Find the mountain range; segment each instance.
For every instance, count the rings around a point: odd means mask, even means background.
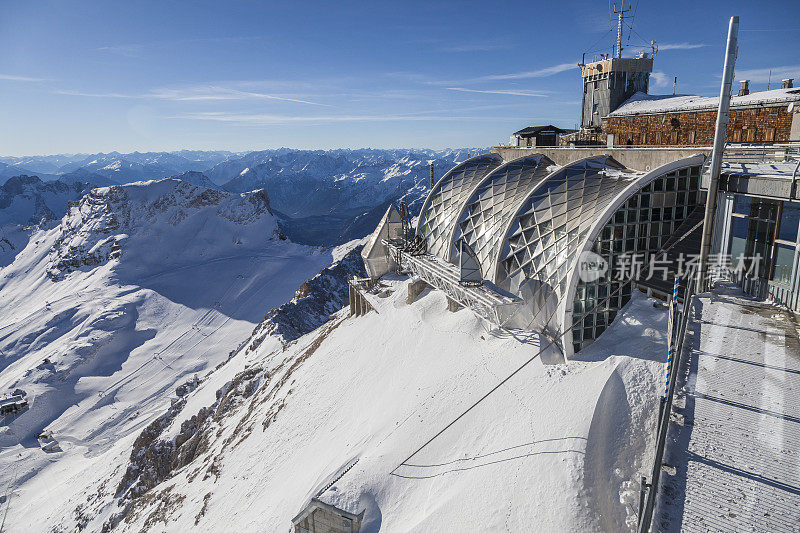
[[[430,186],[429,164],[433,164],[436,179],[471,154],[470,150],[383,150],[371,149],[349,150],[295,150],[282,148],[238,154],[221,151],[206,152],[198,151],[163,152],[121,154],[117,153],[71,156],[38,156],[23,158],[0,158],[0,177],[29,168],[49,171],[39,175],[41,187],[48,188],[50,183],[84,187],[117,185],[131,182],[172,177],[197,185],[234,193],[241,193],[263,188],[267,190],[283,231],[296,242],[322,246],[333,246],[363,237],[372,229],[390,203],[406,201],[412,214],[416,214]],[[11,223],[28,224],[40,215],[35,211],[0,218],[0,226]],[[63,207],[52,212],[57,219],[66,212]]]

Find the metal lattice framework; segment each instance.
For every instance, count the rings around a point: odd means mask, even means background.
[[[390,241],[383,241],[392,254],[394,260],[402,270],[414,274],[431,286],[442,291],[451,299],[460,305],[469,309],[482,318],[499,327],[503,327],[523,303],[520,299],[499,292],[486,285],[463,285],[460,281],[460,272],[456,266],[430,254],[415,256],[404,252],[396,242]]]
[[[429,252],[443,258],[448,253],[456,221],[466,200],[470,197],[475,189],[491,171],[502,164],[502,158],[496,154],[484,154],[464,161],[445,174],[433,187],[421,210],[417,233],[427,240]]]
[[[573,275],[578,250],[585,240],[597,217],[607,205],[636,179],[636,174],[622,172],[625,168],[609,157],[601,156],[580,160],[551,174],[530,192],[513,218],[505,234],[506,238],[498,258],[495,280],[500,287],[514,294],[522,294],[532,305],[529,327],[555,336],[560,334],[560,324],[550,323],[566,290],[568,276]]]
[[[555,164],[543,154],[534,154],[513,160],[498,167],[485,178],[465,204],[458,219],[453,237],[449,260],[454,263],[458,263],[458,243],[462,238],[475,253],[481,266],[482,275],[488,278],[504,236],[504,231],[510,219],[533,188],[547,176],[549,167]]]
[[[567,357],[591,343],[607,326],[630,297],[630,289],[615,291],[620,284],[606,277],[589,283],[579,280],[578,265],[583,252],[593,252],[605,259],[611,269],[623,253],[653,253],[660,248],[699,200],[699,171],[705,157],[699,155],[675,161],[644,174],[627,169],[609,156],[592,156],[548,172],[553,162],[539,153],[496,166],[491,159],[472,158],[446,174],[432,191],[423,208],[418,234],[426,239],[430,255],[403,260],[404,267],[495,324],[538,331],[557,342]],[[463,242],[473,250],[486,284],[475,293],[458,284],[458,245]],[[517,303],[486,300],[482,293],[518,298]],[[573,317],[581,323],[573,327]]]

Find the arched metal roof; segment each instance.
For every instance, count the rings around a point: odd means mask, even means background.
[[[480,263],[483,277],[489,277],[504,236],[504,231],[510,219],[518,209],[520,204],[533,188],[547,176],[549,167],[554,164],[552,160],[541,154],[532,154],[503,164],[489,174],[465,203],[459,216],[451,242],[450,252],[447,259],[454,263],[458,261],[458,242],[463,238],[475,253]]]
[[[583,245],[598,215],[623,191],[636,179],[636,175],[625,171],[624,167],[609,156],[596,156],[577,161],[550,174],[530,192],[510,221],[504,234],[504,240],[498,257],[493,281],[503,289],[522,296],[534,305],[523,327],[535,329],[556,336],[560,331],[559,324],[551,323],[559,303],[566,291],[569,276],[573,275],[577,252]]]
[[[615,214],[623,205],[657,179],[674,172],[693,167],[701,167],[707,158],[702,154],[699,154],[665,164],[647,173],[636,179],[610,202],[605,207],[597,216],[589,228],[584,239],[576,251],[578,256],[582,253],[590,251],[604,227],[611,222]],[[558,311],[560,319],[560,327],[565,329],[571,328],[573,304],[580,279],[577,271],[573,270],[573,274],[568,279],[567,285],[561,300],[561,306]],[[568,332],[564,342],[564,356],[569,357],[573,354],[571,332]],[[670,193],[665,191],[663,194],[665,201]]]
[[[456,166],[445,174],[433,187],[421,209],[417,232],[426,239],[429,252],[442,258],[446,258],[448,254],[455,224],[465,202],[472,194],[476,188],[491,171],[502,164],[502,158],[496,154],[484,154],[469,159]]]

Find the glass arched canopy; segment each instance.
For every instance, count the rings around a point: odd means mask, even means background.
[[[421,209],[417,233],[426,239],[429,252],[443,258],[448,254],[456,220],[465,202],[476,188],[491,171],[502,164],[502,158],[496,154],[484,154],[469,159],[457,165],[443,176],[433,187]]]
[[[532,154],[506,163],[498,167],[487,176],[464,205],[458,218],[448,259],[454,263],[458,263],[459,240],[463,239],[476,254],[484,277],[488,277],[500,246],[510,217],[518,210],[520,204],[532,189],[548,175],[548,169],[554,165],[552,160],[541,154]]]
[[[552,162],[539,153],[497,166],[478,180],[474,172],[470,180],[454,177],[460,184],[438,188],[448,175],[439,182],[426,201],[420,221],[420,232],[428,241],[430,252],[454,263],[458,261],[457,246],[461,238],[476,252],[484,278],[505,290],[522,297],[525,304],[509,325],[538,331],[556,340],[567,357],[593,341],[630,297],[630,285],[611,302],[615,286],[610,280],[599,281],[597,287],[587,285],[577,279],[577,262],[582,251],[606,251],[657,252],[661,244],[689,214],[699,200],[699,171],[704,156],[695,156],[670,163],[645,174],[629,170],[609,156],[590,157],[553,170]],[[572,328],[573,311],[581,322],[580,327]],[[630,226],[620,230],[618,223],[621,215]],[[611,265],[614,258],[609,255],[607,264]],[[637,211],[628,213],[635,203]],[[663,221],[652,217],[669,217]]]

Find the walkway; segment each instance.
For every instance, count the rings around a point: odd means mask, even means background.
[[[653,531],[762,531],[767,532],[800,531],[800,346],[796,318],[772,305],[747,299],[735,286],[725,284],[717,288],[712,295],[699,297],[695,303],[695,319],[682,393],[678,394],[675,411],[685,416],[685,426],[674,424],[668,440],[666,462],[677,467],[676,476],[665,475],[653,525]]]

